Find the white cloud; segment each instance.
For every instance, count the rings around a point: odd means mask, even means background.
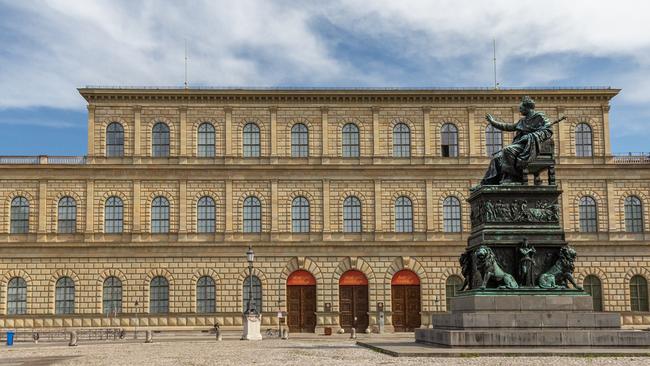
[[[193,1],[188,3],[171,1],[83,1],[16,2],[0,0],[0,10],[14,17],[0,15],[0,31],[5,32],[5,47],[0,56],[0,108],[39,106],[79,108],[84,105],[74,88],[85,85],[182,85],[184,41],[188,40],[190,57],[189,76],[191,84],[262,86],[281,84],[344,84],[357,83],[395,85],[404,71],[388,75],[379,70],[339,56],[314,24],[321,19],[347,31],[384,45],[387,54],[397,52],[424,67],[414,73],[445,75],[439,80],[453,80],[465,85],[489,85],[491,78],[491,39],[497,38],[501,73],[511,85],[551,84],[579,72],[574,65],[553,59],[558,54],[570,54],[577,60],[591,57],[630,61],[634,66],[619,75],[606,74],[586,81],[596,85],[608,84],[625,89],[620,98],[627,103],[647,103],[650,99],[650,85],[646,77],[650,68],[650,24],[645,17],[650,11],[650,2],[612,1],[430,1],[358,0],[302,3],[286,1]],[[426,70],[428,60],[449,65],[432,70]],[[453,63],[466,59],[466,69],[461,70]],[[527,74],[518,69],[532,59]],[[519,60],[513,66],[507,60]]]

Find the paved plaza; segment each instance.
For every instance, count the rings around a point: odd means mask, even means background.
[[[70,347],[63,343],[43,343],[36,345],[29,343],[18,343],[12,347],[0,346],[0,366],[17,365],[149,365],[303,365],[374,365],[481,365],[561,365],[565,366],[580,365],[649,365],[650,358],[636,357],[476,357],[469,356],[453,358],[445,357],[393,357],[356,345],[356,342],[342,337],[320,337],[315,336],[306,338],[293,338],[289,340],[265,340],[257,342],[240,341],[231,336],[218,343],[212,338],[204,337],[192,339],[173,337],[159,337],[152,345],[134,341],[81,343],[76,347]],[[363,335],[359,340],[368,341],[376,338]],[[401,341],[393,338],[392,341]]]

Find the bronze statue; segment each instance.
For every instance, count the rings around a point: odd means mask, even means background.
[[[539,277],[539,287],[548,289],[561,288],[568,288],[568,283],[572,284],[575,289],[582,290],[582,287],[578,285],[573,277],[574,263],[577,253],[572,247],[565,245],[560,249],[559,258],[550,269]]]
[[[550,123],[546,116],[541,112],[535,111],[535,102],[530,97],[524,96],[518,109],[523,117],[517,123],[506,123],[498,121],[490,114],[485,115],[487,120],[493,127],[503,131],[517,131],[511,144],[505,147],[493,156],[487,172],[480,185],[494,185],[524,182],[524,168],[538,156],[541,144],[552,137],[551,126],[563,119]]]
[[[519,272],[521,283],[523,287],[535,287],[534,278],[534,269],[535,263],[534,256],[536,252],[535,248],[529,245],[528,240],[524,238],[522,245],[519,250],[521,257],[519,264]]]
[[[497,259],[492,249],[482,244],[475,252],[476,266],[482,278],[482,282],[481,289],[485,289],[487,286],[490,279],[494,279],[497,283],[499,289],[507,288],[508,289],[515,289],[519,287],[513,276],[503,270],[501,266],[498,264]]]

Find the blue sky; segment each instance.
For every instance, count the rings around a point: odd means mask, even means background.
[[[159,86],[183,85],[185,39],[189,49],[189,81],[191,86],[424,87],[492,87],[492,38],[497,40],[498,76],[503,87],[530,87],[606,86],[624,89],[612,102],[611,119],[613,152],[650,151],[650,33],[650,2],[630,1],[478,1],[302,1],[138,1],[0,1],[0,155],[83,155],[86,150],[86,105],[75,89],[84,85]]]

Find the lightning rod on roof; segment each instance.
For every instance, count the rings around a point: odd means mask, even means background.
[[[497,90],[499,89],[499,84],[497,81],[497,68],[496,49],[496,39],[493,39],[493,63],[494,83],[494,89]]]
[[[185,38],[185,48],[184,67],[184,88],[187,89],[188,89],[188,85],[187,68],[188,57],[187,56],[187,41]]]

